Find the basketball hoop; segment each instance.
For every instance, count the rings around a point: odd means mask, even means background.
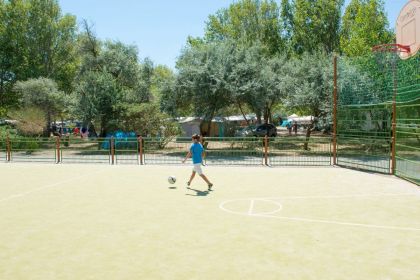
[[[406,4],[402,9],[398,17],[396,24],[396,49],[401,59],[405,60],[415,56],[420,49],[420,0],[409,0]]]
[[[379,45],[372,48],[372,51],[375,52],[381,52],[398,53],[398,54],[402,53],[406,53],[410,54],[411,53],[411,49],[410,46],[406,45],[396,44],[382,44],[384,45]]]

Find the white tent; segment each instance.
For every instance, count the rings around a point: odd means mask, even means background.
[[[288,120],[292,120],[299,117],[297,114],[293,114],[289,116],[288,115]]]

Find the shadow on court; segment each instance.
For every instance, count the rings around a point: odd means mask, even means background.
[[[190,188],[187,188],[187,189],[195,192],[196,193],[195,195],[191,194],[187,194],[185,195],[192,196],[207,196],[209,193],[209,191],[203,191]]]

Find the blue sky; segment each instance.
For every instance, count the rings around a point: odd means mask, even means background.
[[[185,43],[187,36],[202,36],[208,15],[215,13],[220,8],[228,7],[233,0],[152,0],[59,0],[63,13],[69,13],[77,16],[78,20],[86,19],[93,24],[96,34],[102,39],[120,40],[124,43],[138,45],[140,58],[149,57],[157,64],[165,64],[174,69],[176,59]],[[393,27],[400,10],[408,0],[385,0],[387,14],[392,27]]]

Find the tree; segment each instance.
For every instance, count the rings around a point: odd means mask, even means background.
[[[272,55],[283,50],[285,47],[282,37],[282,27],[279,8],[275,0],[241,0],[230,5],[229,8],[219,10],[215,15],[210,15],[207,23],[205,39],[210,42],[229,40],[235,41],[238,45],[251,46],[257,41],[261,42],[265,49],[266,55]]]
[[[116,128],[116,122],[118,115],[118,106],[122,99],[121,93],[118,89],[118,87],[114,78],[111,74],[105,71],[90,71],[79,79],[75,89],[76,97],[76,103],[74,107],[74,114],[83,120],[84,126],[89,127],[95,127],[95,124],[100,127],[100,136],[105,137],[108,131]]]
[[[79,51],[82,58],[82,63],[75,84],[75,95],[74,110],[75,114],[83,120],[85,126],[100,128],[100,134],[103,138],[110,132],[121,128],[120,126],[126,116],[126,112],[132,105],[150,102],[152,98],[151,88],[154,69],[153,64],[149,59],[145,59],[142,63],[139,62],[138,55],[138,49],[134,46],[126,45],[120,42],[107,41],[103,42],[97,39],[90,26],[84,21],[84,31],[79,40]]]
[[[280,103],[286,94],[284,79],[287,75],[286,64],[287,59],[285,55],[278,54],[268,58],[264,56],[263,46],[257,42],[252,47],[246,48],[240,48],[234,47],[235,51],[231,55],[233,60],[227,81],[227,85],[233,100],[238,106],[246,120],[245,114],[241,106],[245,104],[254,111],[260,124],[262,116],[265,122],[272,122],[272,111],[273,107]]]
[[[60,7],[57,0],[28,0],[29,4],[28,17],[28,26],[26,32],[28,52],[28,60],[27,77],[35,78],[41,76],[50,78],[56,81],[60,89],[69,93],[72,88],[72,83],[77,71],[77,57],[75,56],[76,28],[76,20],[75,16],[69,15],[62,15]]]
[[[42,135],[45,131],[45,127],[46,119],[45,112],[37,107],[27,107],[10,112],[10,116],[17,121],[16,127],[20,135],[32,137],[38,137]]]
[[[31,79],[27,81],[21,81],[17,82],[14,88],[15,92],[17,92],[21,99],[21,103],[24,108],[33,107],[37,108],[41,110],[45,113],[45,117],[46,123],[44,131],[44,136],[49,136],[51,129],[51,123],[56,117],[60,116],[61,113],[66,104],[65,103],[66,100],[64,92],[58,90],[57,84],[53,81],[49,79],[45,78],[39,78],[37,79]]]
[[[161,104],[163,92],[167,87],[169,83],[173,82],[175,78],[175,75],[173,71],[168,67],[164,65],[157,65],[153,70],[153,74],[152,78],[151,89],[150,87],[152,101],[158,104]]]
[[[311,0],[294,0],[292,6],[285,3],[284,7],[288,7],[294,10],[293,17],[289,16],[288,17],[293,19],[292,45],[295,51],[299,55],[305,52],[315,53],[319,50],[329,53],[339,50],[340,26],[341,12],[344,4],[344,0],[319,0],[315,1]]]
[[[288,48],[287,52],[290,53],[292,47],[292,43],[294,24],[294,6],[291,0],[282,0],[281,3],[281,16],[282,22],[281,20],[282,26],[282,36],[286,46]]]
[[[0,111],[17,105],[18,98],[12,92],[14,83],[18,80],[22,81],[34,78],[45,77],[55,80],[60,90],[70,93],[72,84],[78,65],[78,59],[75,52],[76,32],[76,20],[74,16],[68,15],[62,15],[57,0],[13,0],[7,1],[1,0],[0,5]]]
[[[128,105],[124,115],[121,127],[127,131],[135,131],[139,135],[154,137],[158,137],[158,143],[160,148],[164,148],[171,140],[179,134],[180,130],[178,124],[174,121],[167,114],[160,112],[158,104],[152,103],[144,103],[140,104]]]
[[[311,124],[308,126],[306,134],[306,141],[304,145],[304,150],[308,149],[309,138],[314,127],[316,121],[322,121],[327,124],[331,115],[331,98],[333,79],[333,72],[331,60],[329,56],[322,52],[314,54],[304,53],[300,58],[296,58],[291,61],[289,67],[290,73],[287,82],[289,84],[288,91],[288,95],[285,104],[289,109],[296,110],[315,117]]]
[[[210,133],[211,125],[211,121],[218,111],[227,106],[231,101],[231,94],[227,87],[227,79],[233,65],[232,55],[234,48],[230,45],[215,42],[204,45],[198,48],[191,47],[184,50],[177,63],[178,72],[177,87],[175,92],[178,103],[192,103],[195,115],[203,116],[208,123],[207,133]]]
[[[394,35],[392,31],[390,31],[387,17],[384,10],[384,2],[381,0],[352,0],[346,9],[343,18],[343,25],[341,33],[341,48],[343,53],[348,56],[362,56],[370,53],[373,46],[381,44],[392,43],[394,40]]]

